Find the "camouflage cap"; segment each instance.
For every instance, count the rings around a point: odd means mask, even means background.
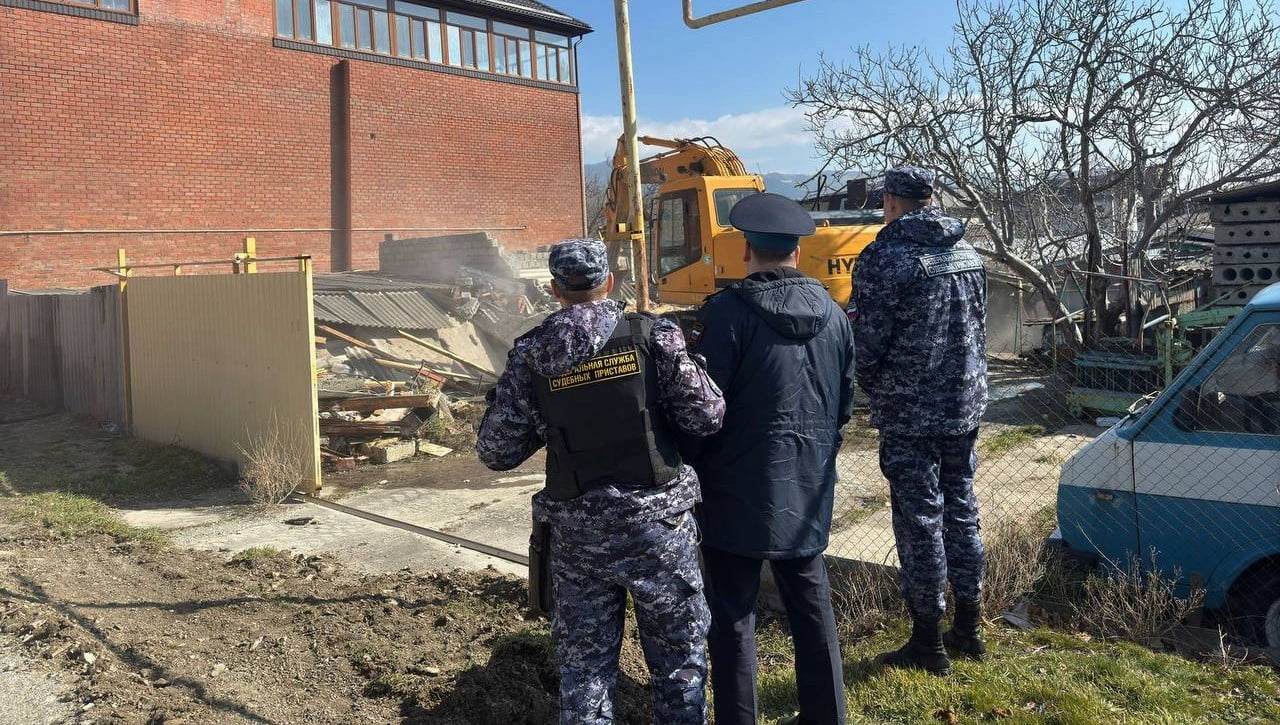
[[[552,247],[549,257],[549,269],[559,288],[570,291],[583,291],[597,288],[606,282],[610,271],[607,250],[603,242],[593,239],[568,239],[557,243]]]
[[[933,172],[925,168],[914,166],[903,166],[886,171],[884,191],[888,193],[902,198],[922,200],[930,198],[933,194],[933,187],[935,176]]]

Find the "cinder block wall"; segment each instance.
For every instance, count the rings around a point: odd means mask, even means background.
[[[4,6],[0,13],[0,230],[331,228],[331,73],[336,57],[274,47],[271,0],[140,0],[137,26]],[[582,196],[577,93],[350,59],[353,228],[526,228],[491,233],[508,248],[529,247],[582,233]],[[117,247],[125,246],[136,263],[223,258],[238,250],[243,233],[194,234],[83,234],[1,236],[0,275],[16,288],[98,285],[111,280],[90,268],[114,264]],[[256,233],[260,256],[312,253],[318,271],[328,270],[331,240],[329,232]],[[355,268],[375,267],[382,231],[355,232],[351,259]]]
[[[516,272],[493,237],[485,232],[434,237],[384,241],[379,248],[379,269],[395,277],[450,283],[454,282],[461,267],[488,273],[504,278],[516,278]]]

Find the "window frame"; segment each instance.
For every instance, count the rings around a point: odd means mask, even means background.
[[[1232,436],[1256,436],[1270,438],[1280,437],[1280,431],[1274,432],[1239,430],[1226,430],[1224,426],[1218,425],[1216,416],[1212,419],[1202,410],[1206,396],[1218,394],[1252,397],[1246,395],[1221,391],[1206,392],[1205,388],[1239,356],[1247,355],[1249,346],[1258,344],[1269,336],[1280,333],[1280,320],[1261,319],[1252,329],[1244,333],[1235,347],[1178,393],[1179,400],[1174,408],[1172,419],[1176,428],[1187,434],[1202,434]],[[1240,411],[1242,417],[1246,411]]]
[[[701,218],[702,211],[699,205],[699,195],[696,189],[684,189],[666,193],[658,197],[654,239],[655,255],[658,262],[659,277],[664,277],[701,261],[703,256]],[[669,269],[663,269],[662,260],[675,255],[664,254],[663,239],[669,225],[663,222],[663,210],[667,202],[679,199],[683,205],[681,231],[684,237],[680,250],[685,255],[683,263]]]
[[[722,228],[731,228],[732,226],[728,220],[729,212],[732,208],[732,204],[729,208],[722,219],[720,213],[720,203],[722,195],[735,194],[743,192],[747,194],[737,200],[740,201],[747,196],[753,195],[761,192],[753,188],[723,188],[714,190],[712,195],[712,199],[715,211],[715,224]]]
[[[452,10],[447,6],[428,5],[404,0],[329,0],[329,42],[320,41],[317,0],[272,0],[273,36],[278,40],[416,63],[422,63],[569,88],[576,88],[574,36],[512,21]],[[379,50],[380,35],[376,12],[386,15],[387,50]],[[280,9],[287,4],[291,11],[292,33],[282,34]],[[310,16],[308,37],[299,37],[297,19],[305,13]],[[351,45],[344,42],[343,18],[349,14],[352,20]],[[506,64],[509,43],[514,43],[514,70]],[[402,6],[421,8],[423,12],[400,12]],[[419,25],[424,47],[417,49]],[[544,62],[555,72],[541,73]],[[408,24],[408,37],[404,37],[402,22]],[[78,0],[59,0],[73,7]],[[521,29],[522,34],[512,35],[510,30]],[[501,71],[498,57],[502,49]],[[137,0],[127,0],[132,6]]]
[[[137,0],[124,0],[127,9],[120,9],[108,7],[104,7],[103,3],[110,0],[45,0],[43,1],[55,5],[62,5],[70,7],[107,13],[114,13],[124,15],[137,15]]]

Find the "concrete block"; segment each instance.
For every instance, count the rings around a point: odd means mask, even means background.
[[[374,463],[383,464],[404,460],[414,457],[417,452],[416,442],[412,440],[406,441],[379,441],[369,446],[369,456]]]

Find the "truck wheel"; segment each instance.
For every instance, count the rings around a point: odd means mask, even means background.
[[[1268,647],[1274,649],[1280,649],[1280,597],[1277,597],[1271,604],[1267,611],[1265,622],[1265,641]]]
[[[1243,577],[1235,586],[1234,604],[1229,605],[1228,617],[1238,635],[1251,642],[1269,647],[1280,647],[1280,572],[1273,561],[1264,569],[1250,573],[1248,577]]]

